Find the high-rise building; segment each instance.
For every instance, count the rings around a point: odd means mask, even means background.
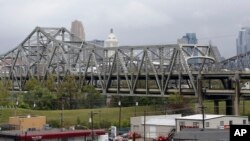
[[[85,34],[83,26],[81,21],[76,20],[72,22],[71,27],[71,33],[75,34],[74,35],[73,38],[70,39],[73,41],[85,41]]]
[[[198,43],[198,39],[196,37],[196,33],[186,33],[186,35],[182,37],[182,38],[177,40],[178,43],[181,44],[197,44]]]
[[[214,54],[216,60],[219,62],[223,60],[223,57],[221,55],[217,46],[212,46],[211,48]]]
[[[196,44],[198,43],[198,39],[196,37],[196,33],[186,33],[186,35],[182,37],[183,38],[177,40],[177,43],[180,44]],[[189,54],[198,55],[198,51],[196,50],[195,49],[193,53],[193,50],[190,48],[187,50]],[[197,64],[199,62],[196,58],[196,60],[192,60],[187,63],[193,64]]]
[[[250,51],[250,28],[246,27],[243,27],[239,32],[238,38],[236,40],[237,51],[237,55],[242,54],[243,54]]]
[[[104,43],[104,47],[110,47],[114,48],[118,47],[118,40],[116,36],[113,32],[113,29],[111,29],[107,39],[106,39]],[[115,52],[115,50],[109,50],[108,52],[108,56],[109,58],[113,56]]]

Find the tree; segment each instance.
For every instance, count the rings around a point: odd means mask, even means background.
[[[105,105],[105,97],[100,94],[93,86],[89,85],[85,85],[82,90],[82,92],[84,95],[84,99],[85,107],[88,108],[100,107],[104,105]]]
[[[9,97],[9,92],[7,88],[3,83],[4,82],[0,81],[0,105],[8,105],[9,103],[9,99],[8,101]]]
[[[190,105],[191,105],[191,103],[190,99],[185,98],[181,95],[178,93],[174,93],[176,94],[171,94],[167,100],[167,105],[166,105],[168,109],[169,109],[171,113],[174,113],[178,114],[178,113],[186,115],[188,114],[192,114],[194,112]]]
[[[178,93],[174,93],[176,94],[170,94],[169,98],[168,99],[168,103],[171,104],[180,105],[184,104],[184,100],[183,96]]]
[[[40,86],[40,83],[37,79],[33,78],[32,78],[28,80],[25,85],[25,89],[29,91],[32,90],[34,90],[39,84]]]
[[[57,90],[56,89],[55,76],[53,74],[49,74],[47,77],[47,78],[44,84],[45,86],[46,87],[47,87],[49,91],[53,92]]]
[[[46,88],[44,88],[40,86],[37,86],[33,89],[35,90],[29,91],[30,92],[24,94],[24,96],[23,101],[29,105],[29,107],[33,107],[40,110],[47,110],[54,109],[55,106],[56,96],[55,94],[51,92]]]
[[[58,92],[59,96],[58,94],[59,99],[64,100],[65,108],[73,109],[77,107],[77,103],[76,101],[78,89],[75,79],[73,75],[69,75],[69,74],[65,76],[63,81],[60,85]]]

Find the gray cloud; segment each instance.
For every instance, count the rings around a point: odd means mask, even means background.
[[[243,26],[250,26],[249,7],[250,1],[246,0],[237,1],[233,0],[157,0],[52,0],[12,0],[8,1],[4,0],[0,0],[0,30],[1,54],[15,47],[37,26],[65,27],[69,28],[72,21],[76,19],[81,20],[84,24],[86,35],[88,40],[97,39],[105,39],[111,27],[113,27],[121,45],[148,44],[159,44],[176,43],[176,40],[182,36],[187,32],[195,32],[201,43],[208,43],[210,39],[213,44],[218,46],[220,50],[225,57],[229,57],[235,55],[235,42],[239,29]]]

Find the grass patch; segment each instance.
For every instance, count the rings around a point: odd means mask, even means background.
[[[111,123],[113,125],[118,125],[119,117],[119,107],[115,107],[117,108],[108,108],[88,109],[69,110],[65,110],[63,111],[64,119],[64,123],[65,127],[73,125],[76,125],[77,123],[81,123],[84,125],[88,126],[88,120],[90,116],[90,112],[92,111],[95,113],[94,118],[94,122],[98,128],[98,124],[102,124],[99,122],[103,122],[103,121]],[[54,121],[58,122],[59,124],[61,121],[61,115],[62,111],[60,110],[50,110],[50,111],[23,109],[17,108],[16,111],[17,115],[26,115],[30,114],[31,115],[35,115],[46,116],[47,120],[47,122]],[[135,114],[135,107],[122,107],[121,110],[121,126],[128,126],[129,124],[130,117],[133,117]],[[15,109],[2,109],[0,112],[1,116],[0,121],[0,123],[8,123],[8,118],[15,115]],[[139,116],[143,115],[144,111],[145,110],[152,115],[154,111],[154,108],[147,106],[138,106],[136,109],[136,115]]]
[[[245,100],[244,103],[241,99],[240,103],[239,108],[240,106],[240,114],[242,115],[246,115],[250,114],[250,102],[249,100]],[[207,108],[206,109],[206,113],[213,114],[214,114],[214,104],[212,100],[206,100],[204,103],[204,104]],[[219,101],[219,114],[226,114],[226,102],[224,101]]]
[[[89,126],[88,121],[90,114],[91,110],[95,113],[94,117],[94,121],[95,127],[99,127],[104,124],[108,126],[110,125],[114,125],[118,126],[119,118],[119,107],[114,107],[116,108],[107,108],[89,109],[67,110],[63,110],[64,116],[64,126],[66,127],[74,125],[80,123],[85,126]],[[62,111],[60,110],[49,110],[51,111],[35,110],[17,108],[16,111],[17,115],[35,115],[46,116],[47,118],[47,122],[56,122],[60,125]],[[163,105],[157,105],[155,106],[140,106],[136,107],[136,115],[139,116],[143,116],[144,114],[144,110],[148,111],[147,112],[147,115],[154,115],[165,114],[165,110]],[[121,112],[121,127],[130,126],[130,117],[133,117],[135,114],[135,107],[122,107]],[[6,123],[8,123],[8,118],[15,115],[15,109],[3,109],[1,110],[0,111],[0,122],[1,124]],[[244,103],[245,106],[243,106],[243,101],[240,102],[240,109],[241,115],[249,115],[250,113],[250,108],[248,108],[250,105],[250,101],[246,100]],[[214,114],[214,105],[213,101],[209,100],[205,100],[204,105],[207,107],[205,112],[208,114]],[[220,101],[219,104],[220,108],[219,109],[219,114],[225,114],[226,112],[226,106],[225,101]]]

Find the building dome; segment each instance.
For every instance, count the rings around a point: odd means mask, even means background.
[[[116,36],[113,32],[113,29],[111,29],[107,39],[106,41],[109,41],[118,42],[118,40]]]
[[[107,39],[105,41],[105,47],[118,47],[118,40],[115,34],[114,35],[113,30],[111,27],[110,33],[108,35]]]
[[[118,40],[116,36],[113,32],[113,30],[111,27],[110,33],[108,35],[107,39],[105,40],[104,47],[113,48],[117,48],[118,46]],[[115,52],[115,50],[113,49],[109,49],[108,52],[108,58],[110,58],[114,56]]]

